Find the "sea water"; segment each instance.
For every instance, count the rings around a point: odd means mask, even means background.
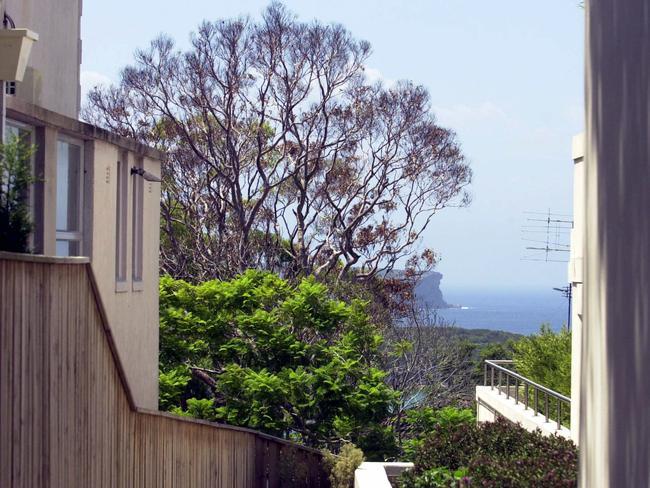
[[[550,289],[520,290],[466,290],[460,289],[443,291],[445,301],[457,307],[438,310],[438,316],[448,323],[464,328],[477,328],[499,330],[527,335],[538,332],[541,324],[545,323],[550,325],[553,330],[559,330],[562,326],[567,324],[568,314],[568,300],[560,292]]]

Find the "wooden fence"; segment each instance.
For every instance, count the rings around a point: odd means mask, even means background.
[[[96,488],[107,487],[221,487],[226,488],[249,487],[329,487],[319,452],[250,430],[184,418],[135,408],[118,359],[88,261],[83,258],[48,258],[0,253],[0,487]]]

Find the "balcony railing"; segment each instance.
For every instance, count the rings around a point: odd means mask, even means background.
[[[568,416],[570,409],[571,399],[557,392],[538,384],[508,368],[514,366],[514,360],[486,360],[484,367],[484,386],[490,386],[492,390],[497,389],[499,395],[505,394],[508,399],[513,398],[516,404],[522,403],[526,410],[532,409],[534,415],[543,414],[547,423],[550,419],[556,421],[558,431],[562,428],[563,411]],[[555,420],[551,416],[552,409],[556,410]]]

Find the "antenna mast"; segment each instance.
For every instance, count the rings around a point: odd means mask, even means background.
[[[523,212],[528,216],[522,230],[522,241],[534,243],[536,245],[528,245],[524,248],[531,253],[521,259],[531,261],[556,262],[567,263],[570,250],[569,237],[574,223],[571,215],[551,213],[550,208],[546,213],[538,212]],[[568,301],[568,313],[567,326],[570,331],[571,323],[571,304],[572,292],[571,285],[552,289],[561,293]]]
[[[562,254],[570,252],[570,245],[567,241],[573,226],[573,220],[569,220],[572,216],[565,214],[561,214],[551,213],[550,209],[546,212],[523,212],[527,215],[526,222],[522,227],[522,240],[530,244],[524,248],[528,251],[533,251],[522,258],[523,260],[532,261],[555,262],[568,262],[568,254]]]

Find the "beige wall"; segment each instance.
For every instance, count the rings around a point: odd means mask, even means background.
[[[160,183],[144,182],[143,257],[143,278],[141,286],[133,282],[131,268],[133,255],[132,242],[132,231],[133,189],[135,181],[142,176],[133,175],[128,177],[127,242],[127,275],[126,286],[116,290],[116,254],[117,162],[120,157],[120,148],[104,141],[95,141],[92,182],[92,196],[93,211],[91,266],[95,274],[121,360],[136,404],[141,407],[157,409],[158,401],[158,264]],[[143,168],[154,175],[160,175],[160,163],[149,158],[143,158]],[[129,168],[135,164],[136,154],[129,152]]]
[[[78,117],[80,98],[80,71],[81,55],[80,22],[82,0],[4,0],[5,10],[13,19],[18,27],[28,28],[39,34],[39,40],[33,47],[24,81],[17,84],[16,96],[25,101],[73,118]]]
[[[586,124],[585,186],[586,230],[584,278],[585,285],[581,380],[580,482],[582,487],[650,487],[650,109],[650,7],[647,0],[591,0],[586,3]]]

